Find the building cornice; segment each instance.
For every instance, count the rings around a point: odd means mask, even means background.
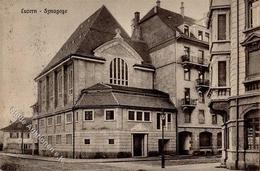
[[[56,65],[49,70],[44,73],[41,74],[34,79],[36,81],[37,81],[46,75],[58,68],[64,64],[72,59],[76,59],[83,60],[91,62],[101,63],[105,63],[106,59],[101,57],[98,57],[91,55],[84,56],[82,55],[71,54],[66,60],[62,61],[61,61]]]

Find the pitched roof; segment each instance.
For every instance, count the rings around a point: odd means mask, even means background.
[[[171,101],[168,94],[154,89],[144,89],[131,87],[119,86],[118,85],[102,84],[100,83],[93,86],[82,91],[81,95],[75,106],[76,108],[111,107],[120,107],[146,109],[155,110],[159,110],[163,109],[166,111],[175,111],[176,109],[174,105]]]
[[[115,30],[119,28],[121,31],[121,36],[128,42],[130,46],[132,46],[143,59],[145,63],[150,63],[150,57],[147,49],[146,51],[147,45],[143,42],[136,42],[132,41],[126,32],[116,20],[105,6],[103,6],[82,23],[79,26],[61,48],[39,75],[39,76],[46,72],[53,67],[59,63],[67,59],[72,54],[76,55],[87,56],[93,55],[93,50],[108,41],[112,40],[116,34]]]
[[[195,23],[195,19],[185,16],[184,17],[180,14],[176,13],[172,11],[167,10],[157,6],[153,8],[140,20],[139,24],[147,20],[156,15],[170,28],[174,30],[178,30],[180,29],[176,28],[184,23],[188,23],[187,24],[191,25]]]
[[[29,131],[27,127],[26,126],[32,123],[32,118],[24,118],[25,123],[21,123],[23,122],[18,120],[14,122],[8,126],[1,129],[3,131],[24,131],[28,132]]]

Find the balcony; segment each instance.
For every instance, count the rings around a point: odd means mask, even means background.
[[[211,87],[209,91],[207,96],[212,100],[209,102],[209,106],[211,113],[220,115],[224,118],[228,117],[227,116],[229,104],[228,103],[228,98],[231,94],[231,90],[230,87]]]
[[[184,98],[182,99],[181,100],[181,106],[183,111],[186,112],[191,112],[195,109],[197,102],[197,100],[196,99]]]
[[[207,79],[196,79],[196,88],[199,93],[205,93],[209,88],[209,80]]]
[[[209,92],[208,95],[209,98],[219,100],[223,99],[227,99],[230,95],[231,91],[230,87],[211,87]]]
[[[208,60],[198,57],[186,55],[182,55],[181,58],[181,62],[183,66],[183,67],[188,68],[195,68],[199,70],[208,71]]]

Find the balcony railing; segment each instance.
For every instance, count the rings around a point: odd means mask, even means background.
[[[181,58],[182,62],[185,63],[191,63],[197,65],[204,65],[208,66],[209,62],[208,64],[208,60],[200,57],[186,55],[182,55]]]
[[[195,99],[188,98],[185,98],[181,99],[181,104],[183,105],[187,105],[196,106],[197,102],[197,100]]]
[[[200,93],[205,93],[209,88],[209,80],[207,79],[196,79],[196,87],[197,91],[202,92]]]
[[[183,112],[184,111],[191,111],[196,107],[197,101],[196,99],[187,98],[183,98],[182,100],[181,98],[181,104]]]
[[[207,79],[196,79],[197,86],[209,86],[209,80]]]
[[[231,91],[230,87],[211,87],[209,93],[208,92],[208,97],[210,97],[212,99],[224,99],[230,96],[231,95]]]

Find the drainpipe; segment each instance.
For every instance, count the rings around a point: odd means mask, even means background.
[[[176,154],[179,154],[179,141],[178,128],[178,111],[176,108],[176,117],[175,121],[176,129]]]
[[[227,139],[230,137],[227,137],[227,122],[226,124],[227,120],[227,115],[229,113],[226,113],[226,115],[224,117],[224,148],[225,154],[224,163],[226,166],[227,156]]]
[[[72,145],[73,143],[73,158],[75,158],[75,119],[74,104],[74,94],[75,96],[74,90],[75,92],[74,87],[75,89],[74,83],[75,85],[74,76],[75,78],[74,73],[74,61],[72,61],[72,71],[73,79],[72,77],[73,81],[73,83],[72,87],[73,85],[72,90],[73,91],[72,94],[73,92],[72,96],[73,104],[72,102],[73,106],[72,108],[73,116],[73,132],[72,136],[73,140]]]
[[[237,94],[236,101],[236,142],[237,140],[236,149],[236,155],[235,168],[238,169],[239,154],[238,149],[239,151],[239,124],[238,120],[239,116],[239,98],[238,100],[239,92],[239,0],[237,0],[237,91],[236,96]]]
[[[24,154],[24,136],[23,138],[24,131],[22,127],[21,136],[22,141],[21,144],[22,150],[22,154]]]

